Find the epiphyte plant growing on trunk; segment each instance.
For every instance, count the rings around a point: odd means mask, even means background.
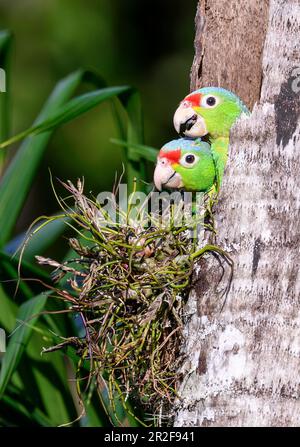
[[[176,216],[169,218],[174,212],[172,205],[165,209],[166,221],[160,213],[148,215],[146,205],[137,208],[129,207],[127,213],[117,207],[114,214],[117,219],[112,219],[99,203],[88,198],[84,195],[82,182],[78,181],[77,187],[70,182],[62,184],[69,193],[69,200],[59,199],[63,210],[62,219],[68,219],[69,224],[76,230],[76,237],[68,240],[74,253],[71,259],[60,262],[37,255],[38,263],[54,267],[51,277],[56,285],[50,295],[64,301],[70,314],[79,315],[84,329],[84,337],[73,334],[68,337],[57,337],[57,344],[48,348],[43,352],[50,352],[72,347],[80,358],[79,365],[89,361],[89,372],[85,382],[78,367],[78,391],[80,396],[87,385],[96,387],[108,396],[111,410],[109,415],[112,422],[121,425],[115,406],[116,401],[121,402],[124,408],[140,424],[171,424],[172,418],[170,408],[177,396],[176,389],[179,378],[176,370],[180,362],[179,351],[182,339],[182,318],[185,301],[191,285],[193,268],[205,253],[215,251],[226,259],[226,254],[217,247],[207,245],[198,250],[198,238],[190,238],[199,223],[203,225],[204,215],[178,226]],[[139,408],[144,410],[143,421],[139,413]],[[143,218],[137,220],[137,214]]]

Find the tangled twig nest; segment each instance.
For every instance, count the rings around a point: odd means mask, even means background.
[[[70,217],[79,237],[69,239],[69,244],[76,254],[74,258],[63,263],[37,256],[38,263],[53,266],[52,279],[59,284],[54,292],[66,301],[69,311],[79,315],[85,330],[85,338],[71,337],[50,350],[61,348],[68,344],[74,346],[81,357],[90,361],[92,374],[104,376],[112,399],[115,392],[122,396],[123,403],[129,395],[134,401],[138,400],[147,411],[155,414],[162,402],[171,403],[176,396],[176,387],[179,377],[177,372],[180,360],[180,346],[182,339],[182,321],[184,304],[191,284],[194,264],[207,252],[220,249],[211,245],[197,250],[197,240],[190,237],[191,228],[190,223],[177,228],[171,218],[167,226],[161,226],[161,216],[147,220],[129,219],[129,210],[126,215],[117,208],[118,222],[113,222],[97,202],[86,197],[83,193],[83,185],[79,180],[76,188],[71,182],[63,184],[75,202],[75,207],[68,208],[65,201],[61,201],[66,216]],[[65,286],[61,286],[63,278]]]

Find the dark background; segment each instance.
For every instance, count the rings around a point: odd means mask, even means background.
[[[13,134],[30,126],[57,81],[79,67],[96,69],[106,80],[109,85],[132,85],[138,88],[142,97],[145,128],[145,143],[158,148],[167,141],[176,137],[172,122],[173,113],[178,103],[189,90],[189,74],[193,56],[194,22],[197,0],[119,0],[0,0],[0,28],[13,30],[15,38],[11,67],[12,71],[11,91],[12,95]],[[88,188],[97,193],[103,190],[111,190],[116,171],[121,172],[123,150],[109,142],[110,138],[118,137],[111,113],[110,104],[104,104],[57,131],[51,141],[37,179],[18,224],[17,232],[24,229],[39,215],[56,211],[57,207],[50,187],[48,166],[54,175],[64,180],[84,176]]]

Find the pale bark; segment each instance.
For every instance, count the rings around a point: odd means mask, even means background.
[[[259,98],[262,78],[261,63],[262,54],[268,18],[268,8],[269,0],[199,0],[195,22],[196,26],[195,47],[195,55],[191,71],[191,90],[204,86],[220,86],[233,91],[241,97],[250,109]]]
[[[261,97],[250,118],[240,120],[233,129],[229,157],[216,214],[218,234],[217,243],[228,251],[235,263],[233,280],[225,305],[216,290],[216,285],[221,273],[218,262],[203,262],[198,272],[198,282],[189,299],[187,310],[189,314],[185,328],[186,342],[183,350],[187,355],[183,366],[184,378],[179,391],[183,400],[177,404],[176,426],[300,426],[300,280],[299,276],[300,210],[299,204],[300,172],[300,84],[295,77],[299,72],[294,67],[300,67],[300,2],[295,0],[270,0],[268,26],[263,52]],[[228,275],[217,288],[224,287],[228,279]]]

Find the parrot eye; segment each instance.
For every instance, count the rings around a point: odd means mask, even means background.
[[[190,164],[194,162],[195,160],[195,156],[193,155],[187,155],[185,158],[186,163],[189,163]]]
[[[216,103],[216,99],[213,97],[208,97],[206,101],[206,104],[210,106],[214,106]]]
[[[207,95],[203,97],[201,102],[201,106],[207,108],[212,108],[216,107],[219,103],[219,99],[216,97],[211,95]]]
[[[183,166],[189,168],[193,167],[197,162],[198,161],[198,157],[193,154],[186,154],[181,158],[180,163]]]

